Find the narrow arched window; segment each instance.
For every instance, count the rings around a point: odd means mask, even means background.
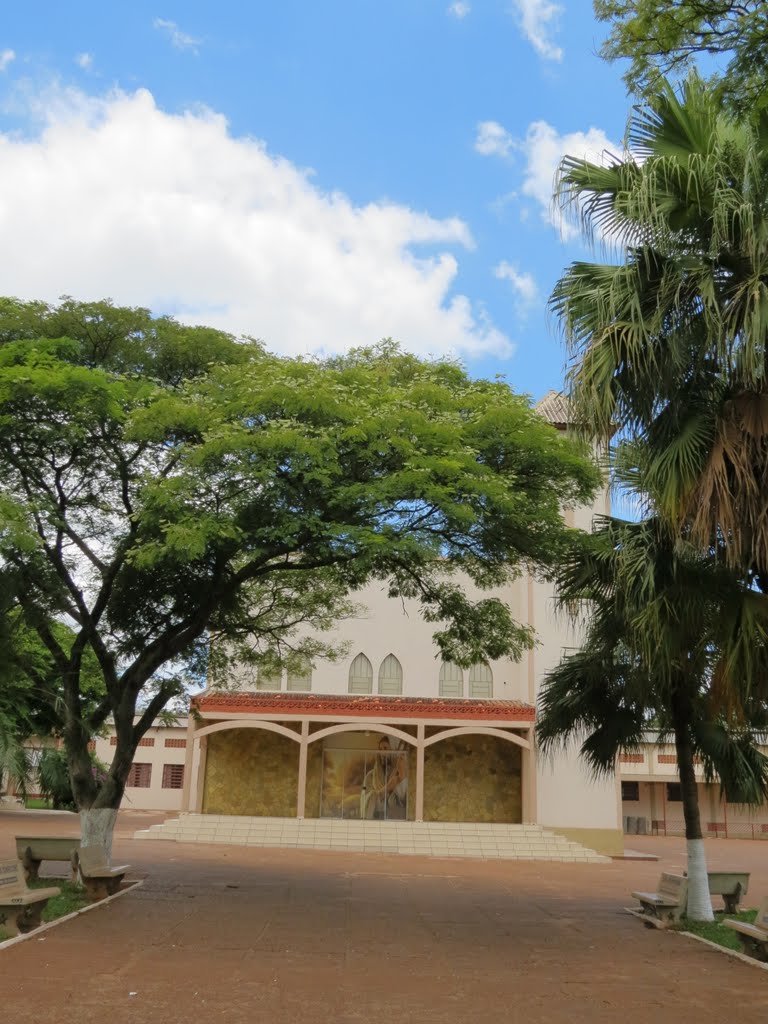
[[[389,654],[382,663],[379,670],[378,679],[378,690],[379,694],[390,695],[401,695],[403,688],[403,674],[402,667],[399,661],[393,654]]]
[[[471,666],[469,670],[469,696],[476,698],[492,698],[493,694],[493,678],[491,669],[487,663],[483,662]]]
[[[464,690],[463,679],[463,672],[460,667],[451,662],[444,661],[441,665],[439,676],[439,690],[440,696],[447,697],[463,697]]]
[[[349,674],[348,689],[350,693],[364,694],[368,694],[372,693],[373,687],[373,669],[370,661],[363,653],[359,653],[353,661],[350,667]]]
[[[256,690],[261,691],[277,691],[281,690],[282,680],[282,674],[278,672],[268,672],[260,668],[258,671],[256,683]]]
[[[287,673],[287,690],[295,692],[304,692],[311,691],[312,687],[312,665],[308,658],[304,657],[299,664]]]

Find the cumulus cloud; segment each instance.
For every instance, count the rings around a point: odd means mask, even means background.
[[[0,52],[0,72],[4,72],[15,58],[16,56],[15,51],[11,49],[5,49]]]
[[[514,145],[514,138],[502,125],[495,121],[478,122],[476,138],[474,145],[475,150],[482,155],[507,156]]]
[[[448,13],[460,20],[466,17],[470,13],[471,9],[470,4],[461,0],[455,0],[448,8]]]
[[[82,52],[84,53],[77,54],[75,58],[75,63],[83,70],[88,70],[92,67],[93,61],[93,55],[87,52]]]
[[[520,271],[512,264],[506,261],[501,261],[494,269],[494,276],[498,279],[508,281],[516,298],[519,310],[525,312],[539,301],[539,291],[534,277],[528,272]]]
[[[555,44],[551,37],[551,33],[556,30],[559,16],[562,12],[561,6],[548,0],[514,0],[514,6],[522,31],[539,55],[547,60],[562,61],[563,51],[561,47]]]
[[[262,338],[271,349],[285,353],[314,351],[337,352],[391,335],[416,353],[510,353],[510,341],[461,295],[452,294],[458,271],[457,251],[473,244],[468,228],[459,218],[442,219],[387,201],[356,205],[344,194],[322,192],[306,172],[270,152],[261,141],[231,135],[224,117],[206,109],[171,114],[159,109],[149,91],[117,92],[97,99],[71,90],[37,98],[36,111],[45,117],[35,138],[0,134],[0,223],[3,293],[51,300],[64,293],[88,300],[110,295],[117,303],[146,305],[159,312],[174,312],[183,322],[205,323]]]
[[[587,130],[561,134],[552,126],[544,121],[536,121],[529,125],[526,137],[521,146],[526,162],[521,193],[531,198],[539,207],[543,218],[561,231],[564,238],[569,239],[579,233],[574,225],[563,220],[561,212],[553,203],[553,194],[557,170],[563,158],[567,155],[600,163],[610,163],[614,156],[622,152],[622,147],[611,141],[602,129],[592,127]]]
[[[193,53],[197,54],[197,47],[202,41],[198,38],[192,37],[180,29],[180,27],[174,22],[169,20],[158,18],[153,19],[153,27],[158,30],[165,32],[168,36],[174,48],[182,50],[189,50]]]

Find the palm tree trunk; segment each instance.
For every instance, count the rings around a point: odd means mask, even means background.
[[[688,893],[687,916],[693,920],[713,922],[714,918],[709,888],[705,849],[702,835],[698,797],[698,791],[694,765],[694,754],[690,736],[691,715],[689,702],[683,693],[677,692],[672,699],[672,708],[676,750],[684,817],[687,852]]]

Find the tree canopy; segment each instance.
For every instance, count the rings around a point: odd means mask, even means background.
[[[665,0],[594,0],[594,11],[599,20],[610,24],[610,31],[601,48],[601,55],[609,60],[627,59],[631,62],[624,78],[632,92],[653,93],[661,77],[682,78],[698,63],[702,72],[701,58],[713,58],[712,66],[719,65],[718,88],[732,105],[745,112],[756,106],[766,106],[766,82],[768,78],[768,13],[762,0],[686,0],[670,3]]]
[[[541,568],[556,561],[569,541],[560,508],[589,500],[600,475],[578,447],[539,418],[505,383],[472,380],[451,361],[424,362],[388,344],[327,361],[279,358],[255,342],[104,303],[63,302],[59,307],[6,300],[0,308],[0,552],[3,572],[14,577],[14,606],[51,657],[63,691],[62,727],[79,808],[116,808],[138,741],[191,673],[203,673],[212,642],[220,658],[301,659],[338,654],[321,638],[332,623],[352,610],[355,590],[378,578],[391,594],[417,598],[445,657],[463,663],[521,653],[534,639],[497,597],[469,600],[462,587],[467,578],[485,591],[504,583],[524,567]],[[114,718],[118,744],[106,780],[93,779],[86,740],[110,716]],[[95,703],[85,696],[82,673],[89,657],[97,662],[104,690]],[[59,621],[72,630],[65,639],[56,634]]]

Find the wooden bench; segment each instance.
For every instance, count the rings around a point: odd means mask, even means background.
[[[85,888],[87,897],[93,901],[102,899],[118,891],[125,874],[129,869],[131,865],[109,866],[103,847],[93,847],[81,847],[75,855],[81,880]]]
[[[75,861],[73,856],[80,846],[80,838],[75,836],[46,836],[42,837],[30,836],[15,836],[17,855],[25,870],[27,883],[38,879],[40,865],[43,860],[65,861],[69,863],[73,881],[77,878]]]
[[[59,895],[61,890],[55,887],[31,890],[27,888],[22,865],[19,861],[0,862],[0,928],[10,937],[33,930],[40,925],[42,912],[49,899]]]
[[[631,895],[641,903],[642,910],[641,916],[649,918],[648,925],[664,926],[670,923],[677,922],[685,911],[687,903],[687,889],[688,881],[684,876],[667,873],[662,873],[658,886],[658,892],[632,892]]]
[[[725,926],[737,932],[743,951],[748,955],[763,962],[768,962],[768,898],[764,898],[759,908],[754,924],[727,919],[723,922]]]

